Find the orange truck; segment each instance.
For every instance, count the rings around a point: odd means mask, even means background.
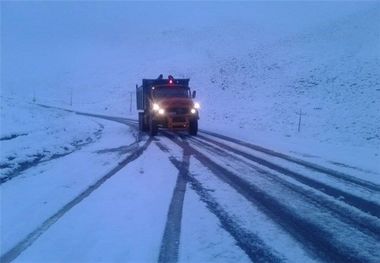
[[[174,79],[171,75],[165,80],[161,74],[157,79],[143,79],[141,86],[136,85],[136,95],[139,125],[140,131],[148,132],[151,137],[157,135],[159,129],[166,129],[174,131],[187,131],[191,135],[197,135],[198,129],[199,111],[200,105],[193,100],[196,95],[196,91],[191,91],[189,84],[189,79]]]

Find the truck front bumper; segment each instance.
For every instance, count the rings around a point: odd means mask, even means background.
[[[155,115],[154,117],[154,121],[156,121],[159,126],[165,128],[172,130],[187,130],[189,127],[191,121],[194,120],[198,119],[198,116],[193,114],[187,114],[185,115]]]

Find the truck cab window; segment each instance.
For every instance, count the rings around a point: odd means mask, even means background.
[[[190,94],[190,92],[188,88],[181,88],[175,87],[177,88],[169,87],[158,87],[152,92],[153,98],[159,99],[162,98],[189,98]]]

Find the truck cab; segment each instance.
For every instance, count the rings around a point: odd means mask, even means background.
[[[136,85],[136,94],[139,123],[139,129],[142,131],[147,131],[152,136],[157,135],[159,129],[167,129],[173,131],[188,131],[190,135],[197,135],[198,127],[199,111],[200,105],[193,100],[196,95],[195,91],[191,92],[189,85],[189,79],[175,79],[171,75],[166,79],[164,79],[161,74],[158,79],[144,79],[141,86]]]

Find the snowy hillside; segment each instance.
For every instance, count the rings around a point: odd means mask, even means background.
[[[34,4],[18,3],[2,3],[3,23],[2,96],[30,100],[35,92],[38,101],[67,107],[72,95],[75,108],[129,114],[130,93],[143,77],[154,77],[161,73],[190,77],[193,87],[197,89],[202,106],[201,128],[216,128],[224,131],[227,124],[236,133],[251,134],[257,138],[267,137],[304,139],[322,143],[378,149],[380,144],[379,131],[379,119],[380,77],[378,71],[380,61],[379,4],[371,2],[272,3],[228,3],[167,3],[163,4],[99,3],[82,3],[74,5],[67,3]],[[304,114],[300,133],[297,132],[298,114],[301,109]],[[82,12],[91,12],[93,17],[83,16]],[[11,19],[19,14],[24,19],[17,20]]]
[[[249,51],[244,58],[236,56],[223,60],[218,67],[219,71],[212,74],[212,86],[219,91],[217,97],[231,98],[231,107],[209,96],[209,101],[213,100],[213,116],[218,122],[226,121],[255,132],[276,133],[291,137],[297,136],[313,138],[320,142],[325,142],[357,146],[379,147],[380,110],[379,106],[380,92],[380,75],[378,69],[380,65],[380,8],[366,12],[361,12],[315,28],[277,42],[272,45],[260,47]],[[304,114],[301,133],[297,135],[298,114],[301,109]],[[225,112],[217,109],[229,108]]]

